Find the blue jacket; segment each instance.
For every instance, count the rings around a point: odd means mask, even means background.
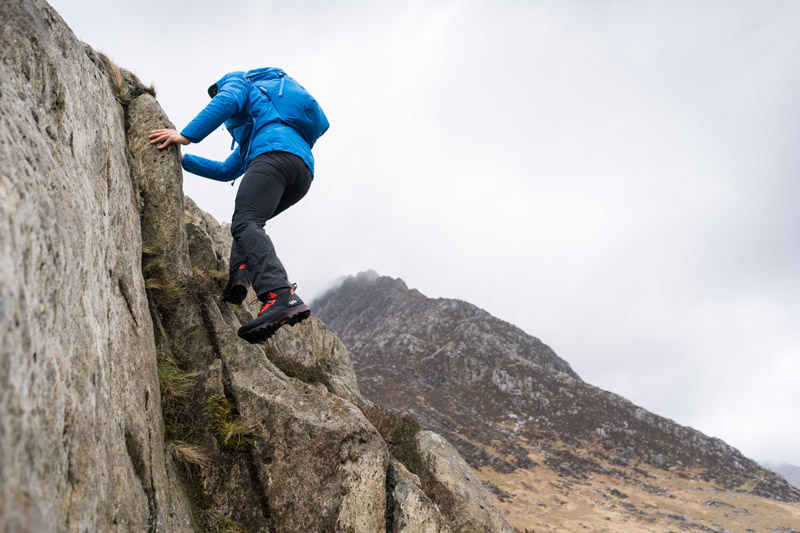
[[[236,149],[223,163],[188,154],[183,158],[183,168],[192,173],[219,181],[232,181],[244,173],[249,163],[257,156],[270,151],[282,151],[294,154],[302,159],[314,174],[314,160],[310,146],[296,130],[280,121],[274,109],[246,79],[247,73],[237,71],[226,74],[209,91],[216,87],[216,93],[209,104],[182,130],[181,134],[194,143],[200,142],[223,123],[233,138]]]

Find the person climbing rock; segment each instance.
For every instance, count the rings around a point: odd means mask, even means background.
[[[262,68],[246,72],[238,71],[228,73],[208,89],[211,101],[180,133],[172,129],[158,129],[149,133],[150,142],[162,150],[172,144],[186,145],[199,142],[223,123],[233,138],[232,153],[223,163],[188,154],[181,157],[183,168],[193,174],[219,181],[232,181],[244,174],[237,192],[231,226],[233,241],[230,257],[230,275],[222,296],[223,301],[241,305],[251,284],[262,305],[258,317],[239,328],[238,335],[249,342],[256,343],[268,339],[281,325],[297,323],[310,315],[310,309],[295,292],[270,238],[263,230],[266,222],[301,200],[307,193],[313,180],[314,160],[311,150],[317,140],[330,126],[317,101],[298,83],[279,68]]]

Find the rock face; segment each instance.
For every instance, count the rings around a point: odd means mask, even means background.
[[[391,515],[392,519],[387,522],[386,533],[404,532],[411,533],[442,533],[451,531],[446,522],[439,512],[439,508],[435,506],[420,487],[419,477],[412,474],[400,463],[394,460],[387,475],[387,487],[391,492],[394,511]]]
[[[229,307],[217,297],[227,274],[230,233],[182,195],[182,177],[177,150],[156,151],[146,140],[150,129],[172,126],[152,94],[137,79],[78,41],[56,13],[42,1],[9,0],[0,4],[2,50],[0,104],[0,328],[3,333],[0,366],[0,531],[234,531],[303,532],[448,531],[447,507],[436,507],[436,496],[425,491],[440,482],[423,444],[403,448],[414,461],[412,474],[392,455],[396,445],[383,436],[397,419],[373,417],[379,412],[360,393],[350,358],[342,343],[316,317],[283,329],[265,345],[248,345],[235,335],[242,322],[253,316],[250,309]],[[488,523],[482,531],[505,531]],[[447,505],[464,504],[455,497]]]
[[[348,346],[364,395],[372,401],[416,415],[423,427],[445,435],[474,468],[489,468],[505,474],[535,466],[529,455],[530,447],[544,448],[543,459],[549,470],[578,481],[609,472],[609,467],[633,469],[646,466],[688,478],[711,481],[723,489],[741,491],[785,502],[800,502],[800,492],[780,477],[762,468],[725,443],[641,409],[625,399],[585,383],[553,351],[537,339],[463,301],[428,298],[399,281],[370,272],[346,279],[341,286],[314,302],[315,311]]]
[[[422,431],[416,436],[420,449],[424,449],[435,476],[451,494],[455,496],[456,503],[448,511],[450,520],[459,531],[485,532],[496,531],[514,533],[513,529],[508,525],[491,502],[489,496],[474,473],[452,445],[440,436],[430,431]]]
[[[189,530],[189,511],[164,451],[155,345],[141,269],[141,237],[138,190],[132,182],[125,139],[124,113],[102,71],[49,5],[11,1],[0,4],[0,44],[2,48],[0,110],[0,329],[3,333],[0,365],[0,531]]]

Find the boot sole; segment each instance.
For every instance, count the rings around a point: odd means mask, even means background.
[[[227,295],[223,295],[221,299],[224,302],[230,303],[235,305],[239,305],[243,302],[246,297],[248,289],[247,285],[241,284],[235,284],[231,289]]]
[[[311,311],[307,305],[302,306],[293,310],[288,314],[266,323],[258,325],[246,331],[244,326],[238,330],[238,336],[243,339],[252,344],[263,342],[272,336],[278,329],[284,325],[293,325],[303,321],[311,315]]]

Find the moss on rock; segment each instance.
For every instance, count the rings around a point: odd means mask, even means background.
[[[317,361],[313,366],[307,366],[293,359],[279,355],[276,353],[269,353],[269,360],[288,377],[295,378],[310,384],[321,384],[328,388],[331,386],[329,375],[323,366],[324,362]]]
[[[246,451],[253,446],[255,425],[241,417],[229,399],[224,394],[217,394],[208,398],[205,412],[210,421],[210,426],[221,449],[231,452]]]

